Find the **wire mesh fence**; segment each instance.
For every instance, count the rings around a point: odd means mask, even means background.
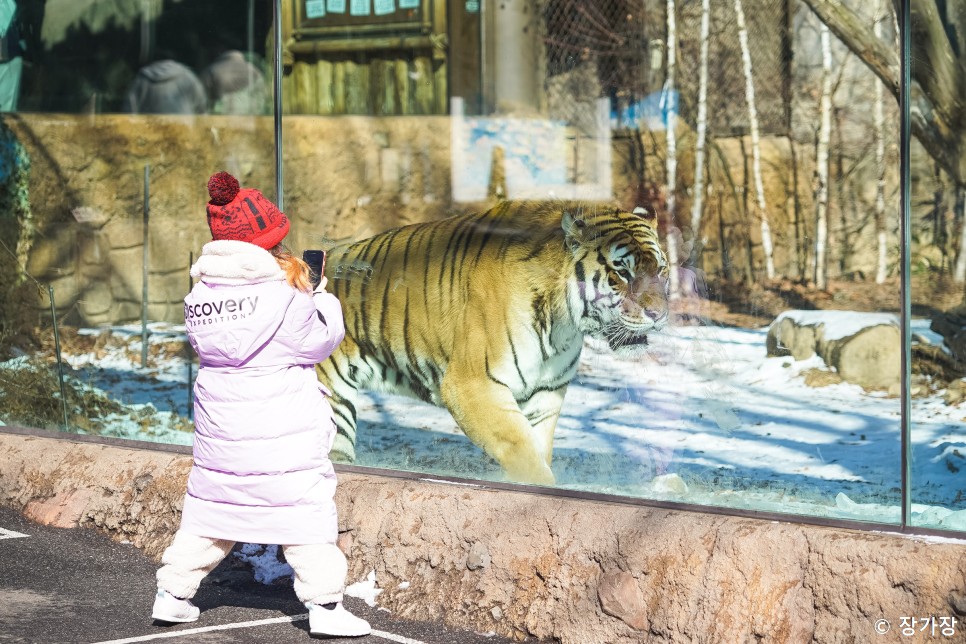
[[[551,116],[580,126],[583,107],[601,96],[610,100],[612,125],[637,129],[660,127],[662,94],[665,88],[667,57],[667,0],[547,0],[541,7],[545,31],[548,107]],[[744,0],[749,46],[754,73],[760,123],[763,133],[785,133],[788,127],[791,72],[792,22],[790,16],[790,0]],[[733,2],[714,2],[710,11],[709,78],[710,131],[721,136],[748,131],[748,114],[735,8]],[[680,116],[692,125],[695,119],[699,61],[701,0],[679,0],[676,5],[678,71],[674,89]]]

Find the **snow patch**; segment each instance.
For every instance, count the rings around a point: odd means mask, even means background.
[[[271,584],[279,578],[292,576],[294,572],[290,565],[279,561],[278,556],[279,545],[270,545],[263,547],[256,544],[244,544],[241,549],[233,554],[237,559],[250,564],[253,570],[255,581],[264,584]]]
[[[366,579],[347,586],[344,592],[346,595],[364,600],[368,606],[373,607],[376,605],[376,599],[384,590],[376,588],[376,575],[374,569],[368,575]]]

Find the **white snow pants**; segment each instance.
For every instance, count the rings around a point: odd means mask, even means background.
[[[179,530],[171,544],[162,555],[162,566],[157,573],[158,587],[179,598],[188,599],[195,595],[203,578],[229,554],[236,542],[196,536]],[[284,545],[283,550],[286,560],[294,571],[294,590],[302,603],[324,604],[341,601],[347,573],[347,561],[340,549],[334,544],[319,543],[303,545]]]

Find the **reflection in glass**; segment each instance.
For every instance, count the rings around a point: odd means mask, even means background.
[[[881,80],[807,8],[769,0],[736,4],[555,0],[533,11],[487,3],[420,4],[437,10],[418,37],[403,20],[332,17],[294,9],[284,98],[286,111],[303,115],[284,119],[286,202],[300,225],[295,245],[330,248],[329,277],[351,320],[342,358],[320,368],[340,420],[336,454],[359,464],[465,477],[548,484],[579,490],[752,509],[890,522],[899,522],[899,362],[897,110]],[[863,5],[865,24],[876,25],[884,49],[896,55],[892,13]],[[648,219],[653,214],[662,253],[651,254],[635,236]],[[667,325],[641,323],[654,300],[666,297],[670,312]],[[574,342],[574,328],[582,338],[577,361],[554,344]],[[452,48],[442,52],[432,44],[448,34]],[[770,253],[762,240],[763,220],[773,240]],[[698,197],[695,163],[705,158]],[[621,351],[621,337],[645,351]]]
[[[0,227],[0,419],[3,423],[183,444],[191,444],[190,389],[194,369],[183,331],[183,298],[190,286],[187,266],[210,236],[204,217],[205,181],[215,171],[227,169],[273,192],[272,121],[266,78],[272,3],[265,0],[174,2],[33,2],[18,0],[0,4],[0,104],[12,94],[7,68],[22,60],[18,100],[0,120],[0,200],[5,224]],[[56,342],[52,320],[58,321]]]
[[[898,118],[891,76],[898,60],[891,3],[843,3],[868,31],[849,35],[819,1],[743,0],[739,3],[559,0],[542,3],[445,2],[349,3],[284,0],[281,7],[284,183],[292,249],[327,248],[329,279],[351,319],[343,356],[320,369],[340,418],[336,455],[358,464],[461,477],[545,484],[585,491],[728,507],[895,523],[899,521]],[[5,195],[21,226],[1,228],[5,302],[25,302],[4,308],[2,381],[22,380],[21,362],[52,355],[49,302],[36,299],[37,285],[53,285],[68,371],[69,430],[188,443],[191,369],[181,327],[188,264],[206,240],[203,181],[224,169],[270,195],[274,177],[271,87],[272,3],[180,2],[52,13],[49,3],[26,3],[20,15],[25,65],[16,117],[4,119]],[[940,423],[914,439],[917,471],[931,481],[923,506],[957,509],[944,469],[957,448],[944,393],[922,381],[919,392]],[[921,302],[940,309],[933,266],[956,267],[957,215],[928,216],[918,200]],[[53,410],[41,419],[14,406],[26,389],[8,388],[0,408],[2,422],[61,426],[56,376],[33,387]],[[961,213],[949,160],[930,157],[916,175],[918,192]],[[141,303],[147,304],[151,349],[141,357]],[[143,288],[145,202],[148,214],[146,300]]]
[[[966,8],[962,0],[938,4],[933,0],[911,0],[912,63],[912,124],[914,137],[911,147],[911,255],[913,324],[911,405],[912,411],[911,495],[914,525],[966,531],[966,510],[961,471],[966,463],[966,310],[964,283],[966,276],[966,227],[963,220],[966,201],[964,130],[960,115],[963,109],[963,25],[960,17]]]

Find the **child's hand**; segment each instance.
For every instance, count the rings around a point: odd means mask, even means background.
[[[322,292],[326,290],[327,284],[327,278],[323,275],[320,280],[320,282],[313,292]]]

